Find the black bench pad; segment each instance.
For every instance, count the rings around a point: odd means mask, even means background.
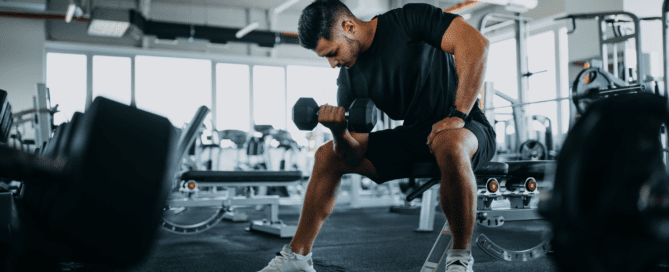
[[[302,179],[302,171],[189,171],[181,174],[181,180],[194,180],[198,182],[245,182],[243,181],[252,182],[284,182],[297,181]]]
[[[552,160],[543,160],[539,161],[515,161],[505,162],[508,164],[509,168],[508,172],[510,176],[525,177],[533,177],[536,179],[543,179],[545,174],[553,172],[556,166],[556,161]]]
[[[432,162],[426,162],[424,163],[418,163],[413,165],[412,173],[412,177],[417,178],[438,178],[441,176],[440,171],[437,164]],[[477,177],[482,176],[504,176],[508,173],[509,167],[506,163],[498,162],[490,162],[484,167],[476,171],[475,174]]]

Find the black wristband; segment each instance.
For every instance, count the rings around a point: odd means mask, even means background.
[[[470,121],[472,119],[468,115],[464,113],[459,111],[454,107],[452,107],[448,115],[448,117],[456,117],[460,118],[466,122]]]

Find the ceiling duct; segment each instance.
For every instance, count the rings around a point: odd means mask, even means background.
[[[94,35],[110,37],[123,37],[124,35],[143,36],[141,35],[155,36],[159,39],[170,40],[174,40],[178,38],[208,40],[213,43],[220,43],[224,44],[230,42],[253,43],[257,44],[262,47],[273,47],[279,44],[300,44],[296,34],[283,32],[259,31],[251,31],[242,36],[236,34],[241,30],[237,28],[215,27],[209,26],[173,23],[147,20],[137,11],[133,10],[119,10],[103,8],[98,8],[93,11],[89,24],[88,30],[89,34]]]
[[[46,5],[45,1],[33,1],[30,3],[25,2],[7,1],[0,1],[0,10],[4,11],[23,12],[42,12],[46,11]]]

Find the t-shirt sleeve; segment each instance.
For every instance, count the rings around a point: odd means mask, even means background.
[[[453,20],[460,16],[456,14],[447,13],[436,7],[428,4],[407,4],[402,9],[403,24],[404,24],[408,35],[414,39],[423,41],[435,47],[440,48],[443,36]]]
[[[350,89],[348,84],[347,84],[343,82],[347,82],[347,79],[340,74],[340,75],[337,80],[338,89],[337,92],[337,103],[339,107],[344,107],[347,111],[350,106],[355,98]]]
[[[348,79],[346,75],[341,71],[337,81],[338,88],[337,93],[337,103],[339,107],[344,107],[347,112],[348,110],[353,101],[354,101],[355,97],[352,91],[347,83]],[[350,123],[348,123],[348,131],[354,131]]]

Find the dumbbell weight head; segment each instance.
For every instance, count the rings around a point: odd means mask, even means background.
[[[368,98],[358,98],[360,99],[355,99],[349,108],[349,111],[345,114],[348,121],[354,131],[362,133],[370,132],[375,126],[377,119],[377,112],[374,103]],[[312,130],[318,125],[318,113],[320,108],[313,98],[306,98],[302,97],[297,101],[293,108],[293,121],[300,130]]]
[[[70,203],[62,205],[71,208],[69,213],[61,212],[60,219],[67,223],[62,230],[78,248],[74,253],[84,258],[116,265],[121,267],[133,264],[143,259],[154,239],[167,194],[167,185],[173,176],[173,166],[176,143],[171,124],[166,118],[106,99],[98,97],[89,108],[80,124],[81,129],[75,130],[69,150],[70,154],[75,163],[76,171],[72,176],[70,195],[78,198],[77,203]]]
[[[52,159],[45,156],[36,156],[6,147],[0,146],[0,171],[17,180],[24,180],[27,184],[48,186],[58,182],[58,195],[47,218],[41,220],[47,224],[39,226],[53,242],[68,245],[72,254],[52,252],[56,256],[67,254],[76,262],[103,264],[116,268],[123,268],[136,264],[145,257],[154,240],[168,191],[168,185],[174,175],[174,170],[176,138],[171,123],[165,118],[103,98],[98,96],[76,127],[71,124],[72,136],[63,147],[70,155],[63,159]]]
[[[355,132],[371,132],[375,125],[377,120],[377,113],[376,108],[373,102],[368,98],[358,98],[360,99],[355,99],[349,108],[348,120]]]
[[[313,130],[317,126],[318,122],[318,112],[320,108],[314,99],[310,98],[303,97],[299,98],[293,108],[292,114],[293,120],[296,126],[301,130]]]

